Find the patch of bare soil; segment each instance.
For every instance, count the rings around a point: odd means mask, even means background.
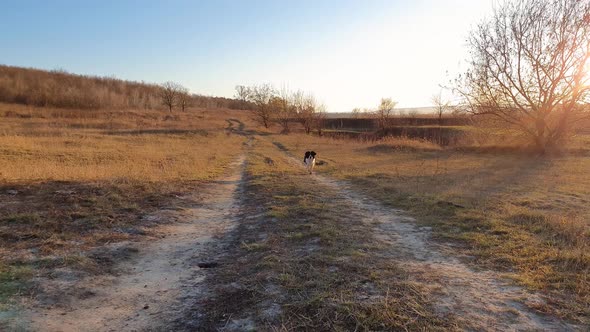
[[[346,183],[318,175],[313,175],[318,182],[338,192],[354,206],[359,214],[364,216],[363,222],[373,226],[375,237],[390,248],[384,252],[389,258],[397,263],[419,284],[429,290],[436,310],[443,314],[453,313],[460,325],[470,330],[503,331],[513,330],[524,331],[564,331],[581,329],[535,309],[548,306],[541,296],[518,287],[499,273],[494,271],[477,271],[463,263],[453,252],[452,244],[433,243],[429,240],[431,231],[428,227],[419,227],[414,224],[412,218],[404,215],[403,211],[383,206],[351,189]]]
[[[52,279],[35,280],[40,286],[39,297],[30,300],[23,315],[13,321],[11,328],[18,330],[51,331],[124,331],[165,330],[166,324],[176,318],[178,307],[184,299],[197,296],[201,289],[195,286],[204,278],[204,269],[216,267],[216,263],[209,260],[205,253],[213,246],[219,246],[223,241],[222,236],[235,226],[234,215],[237,208],[236,194],[241,184],[244,161],[243,157],[234,166],[232,175],[212,183],[189,199],[194,199],[200,204],[186,209],[169,208],[147,217],[153,220],[174,219],[178,222],[159,227],[151,240],[135,243],[122,243],[98,249],[94,254],[109,259],[115,259],[122,254],[131,257],[115,267],[115,273],[107,276],[84,276],[70,270],[59,271],[53,274]]]

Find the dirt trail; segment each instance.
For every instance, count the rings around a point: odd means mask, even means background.
[[[205,272],[198,267],[199,262],[207,262],[206,249],[215,243],[214,238],[226,233],[235,226],[234,217],[237,208],[236,193],[242,180],[244,157],[234,165],[234,174],[219,181],[215,181],[198,194],[199,205],[185,210],[164,210],[157,214],[148,217],[155,219],[174,218],[181,222],[163,226],[158,229],[159,238],[141,243],[133,260],[122,263],[120,268],[126,271],[120,276],[98,277],[70,282],[66,280],[55,280],[44,286],[48,288],[56,288],[66,293],[73,289],[84,289],[59,304],[45,307],[38,305],[28,312],[28,321],[21,322],[20,329],[39,331],[137,331],[160,329],[175,318],[176,313],[174,309],[183,298],[197,296],[201,290],[196,285],[204,279]]]
[[[475,271],[448,253],[452,252],[452,248],[443,244],[435,245],[429,242],[430,231],[429,227],[418,227],[412,223],[413,219],[403,215],[403,211],[390,208],[377,204],[350,189],[346,184],[323,176],[315,175],[319,182],[338,191],[364,216],[363,222],[373,225],[376,238],[390,246],[388,253],[393,260],[400,261],[400,265],[414,276],[416,281],[427,286],[436,297],[435,305],[441,313],[453,313],[466,326],[475,330],[494,330],[501,331],[516,330],[520,331],[543,330],[553,330],[557,331],[574,330],[575,328],[557,319],[536,312],[529,307],[542,306],[546,303],[539,295],[528,292],[514,285],[495,271]]]
[[[346,183],[314,173],[313,177],[321,184],[333,190],[353,207],[359,215],[363,216],[363,222],[373,227],[375,238],[389,246],[386,255],[410,273],[416,282],[427,288],[434,297],[433,302],[437,310],[442,314],[452,313],[463,326],[470,330],[503,331],[574,331],[580,328],[562,321],[555,317],[547,316],[531,308],[545,306],[545,302],[540,296],[515,285],[495,271],[476,271],[460,261],[453,253],[453,249],[450,244],[433,243],[430,239],[430,227],[416,227],[413,218],[404,215],[403,211],[384,206],[355,191]],[[290,156],[293,163],[303,167],[299,160]]]

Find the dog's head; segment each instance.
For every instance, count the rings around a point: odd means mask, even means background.
[[[306,151],[304,156],[304,160],[310,158],[311,158],[315,159],[316,153],[313,151]]]

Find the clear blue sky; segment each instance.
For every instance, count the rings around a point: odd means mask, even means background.
[[[402,107],[428,106],[430,97],[440,91],[438,86],[461,71],[461,62],[467,55],[464,42],[470,28],[492,10],[492,0],[418,0],[414,1],[344,0],[289,1],[285,0],[149,1],[53,1],[0,0],[0,63],[11,65],[48,69],[64,69],[72,72],[159,83],[170,80],[186,85],[192,92],[231,97],[237,84],[256,84],[266,82],[311,92],[332,111],[349,111],[354,107],[374,107],[381,97],[392,97]]]

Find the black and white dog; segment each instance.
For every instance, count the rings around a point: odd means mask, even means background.
[[[313,151],[306,151],[304,156],[304,160],[303,161],[306,167],[310,174],[312,174],[314,166],[315,166],[315,159],[316,153]]]

